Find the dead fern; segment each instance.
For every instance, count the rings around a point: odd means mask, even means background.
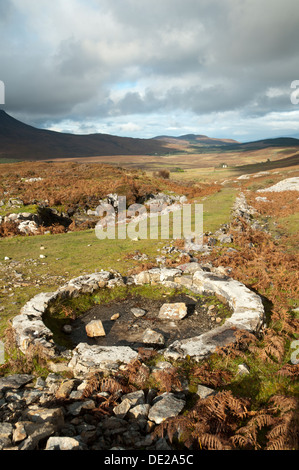
[[[183,443],[186,448],[191,448],[195,450],[212,450],[233,449],[234,446],[230,439],[235,433],[238,422],[243,420],[250,415],[248,400],[234,397],[231,391],[223,391],[205,399],[199,399],[193,409],[189,411],[187,415],[176,418],[169,419],[157,427],[155,433],[160,436],[166,434],[171,443],[176,439]]]
[[[299,446],[299,426],[298,399],[294,397],[289,397],[279,395],[272,397],[269,401],[269,408],[272,413],[277,415],[275,421],[274,425],[271,430],[267,434],[267,450],[298,450]]]
[[[244,330],[236,330],[234,333],[235,338],[235,342],[230,344],[226,346],[216,348],[216,352],[219,356],[226,357],[230,359],[237,357],[241,357],[245,359],[247,351],[251,351],[255,344],[257,343],[258,339],[254,334]]]
[[[122,370],[121,374],[123,384],[125,381],[127,388],[131,391],[135,390],[138,388],[144,388],[150,375],[150,371],[148,367],[138,359],[134,359],[127,364],[124,370]]]
[[[157,385],[160,392],[182,391],[182,385],[178,370],[174,367],[171,367],[166,369],[153,371],[152,376],[153,374],[153,376],[157,382]]]
[[[236,448],[243,448],[249,450],[260,450],[261,446],[258,441],[259,433],[265,426],[271,426],[274,421],[272,416],[268,414],[263,410],[260,414],[256,414],[253,418],[252,417],[246,425],[238,429],[234,436],[231,437],[231,441]]]
[[[247,423],[246,425],[238,429],[236,433],[231,437],[231,441],[236,448],[241,448],[251,450],[258,450],[262,449],[269,450],[298,450],[299,425],[298,404],[296,398],[277,395],[271,398],[265,408],[253,413],[254,415]]]
[[[93,414],[98,418],[100,418],[104,416],[110,416],[112,415],[113,409],[118,404],[117,399],[119,398],[115,395],[111,395],[107,398],[105,398],[101,397],[102,401],[97,407],[92,410]]]
[[[210,387],[215,388],[219,388],[229,382],[231,378],[231,372],[225,370],[218,369],[214,371],[209,363],[203,363],[202,365],[194,367],[191,372],[191,376],[200,381],[201,384]]]
[[[272,329],[265,329],[263,342],[265,347],[260,351],[260,356],[264,361],[272,363],[275,362],[281,363],[285,354],[285,338],[281,334],[276,332]]]
[[[128,385],[122,376],[108,376],[110,377],[106,377],[102,378],[100,385],[100,391],[103,392],[107,392],[111,394],[112,395],[117,395],[119,392],[124,393],[128,393],[133,390],[132,389],[132,388],[128,386]]]
[[[286,364],[277,372],[279,376],[291,378],[289,379],[293,381],[294,381],[298,380],[299,374],[299,364]]]

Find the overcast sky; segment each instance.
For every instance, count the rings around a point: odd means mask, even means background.
[[[176,136],[188,133],[206,134],[212,137],[224,137],[247,141],[274,136],[299,135],[299,105],[291,103],[291,83],[299,78],[299,0],[54,0],[0,0],[0,79],[5,83],[5,105],[1,107],[14,117],[34,126],[81,134],[97,132],[136,137],[152,137],[163,134]]]

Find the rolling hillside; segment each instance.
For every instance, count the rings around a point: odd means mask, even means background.
[[[223,154],[241,152],[255,151],[272,148],[291,149],[295,152],[299,151],[299,140],[295,138],[285,137],[274,139],[266,139],[254,142],[241,143],[231,139],[213,138],[203,135],[188,134],[177,137],[163,136],[147,139],[120,137],[107,134],[98,134],[80,135],[63,133],[32,127],[10,116],[4,111],[0,109],[0,160],[15,160],[28,161],[94,157],[113,157],[122,156],[122,163],[130,163],[126,157],[131,156],[151,156],[160,160],[160,156],[171,155],[184,155],[188,158],[193,155],[206,153],[210,154],[217,153],[216,160]]]
[[[218,150],[229,151],[253,151],[268,148],[299,148],[299,139],[288,137],[284,137],[265,139],[249,142],[241,143],[235,140],[231,139],[210,138],[209,136],[189,134],[177,137],[161,136],[154,138],[173,146],[185,147],[186,150],[191,149],[195,151],[202,149]]]
[[[96,156],[123,155],[144,155],[158,153],[164,153],[168,150],[162,142],[149,139],[140,139],[120,137],[103,134],[77,135],[38,129],[23,123],[10,116],[4,111],[0,109],[0,159],[37,160],[49,160],[59,158],[72,158]]]

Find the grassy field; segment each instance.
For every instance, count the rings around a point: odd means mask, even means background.
[[[213,449],[233,445],[239,449],[293,450],[298,448],[298,365],[291,361],[294,343],[298,338],[299,285],[298,281],[299,247],[298,229],[299,203],[297,192],[265,193],[267,201],[257,201],[257,189],[266,188],[280,180],[299,175],[299,166],[271,167],[265,174],[253,173],[263,171],[263,164],[256,162],[246,169],[246,178],[238,180],[244,169],[216,169],[210,166],[171,173],[169,180],[155,179],[148,170],[141,173],[131,169],[123,170],[116,168],[114,172],[103,168],[105,177],[102,181],[98,164],[77,166],[71,163],[49,164],[50,175],[43,164],[36,165],[47,181],[28,188],[19,180],[28,170],[28,165],[19,165],[18,171],[10,165],[3,165],[2,191],[12,190],[13,196],[20,196],[25,189],[29,201],[34,193],[43,198],[47,191],[60,209],[66,209],[71,198],[85,203],[84,191],[90,187],[90,195],[111,189],[129,191],[131,199],[150,190],[169,192],[188,193],[193,204],[203,204],[203,231],[212,233],[230,220],[231,209],[239,192],[245,192],[247,201],[257,209],[256,220],[263,229],[253,230],[245,222],[242,231],[235,231],[232,226],[233,243],[227,244],[216,243],[210,254],[199,259],[218,267],[230,269],[230,275],[260,295],[265,306],[267,325],[257,336],[243,331],[236,344],[218,351],[205,360],[195,363],[191,360],[174,363],[175,369],[189,382],[189,390],[193,397],[199,384],[216,389],[218,393],[206,401],[197,399],[195,407],[191,397],[190,406],[179,419],[165,423],[164,432],[169,435],[179,426],[184,430],[183,439],[196,445],[200,442],[205,449]],[[109,239],[99,240],[92,229],[64,233],[0,238],[0,338],[5,339],[10,320],[18,314],[23,304],[37,293],[55,290],[69,280],[85,273],[113,269],[123,274],[156,266],[156,257],[163,255],[163,247],[174,243],[169,233],[169,239]],[[178,253],[165,255],[169,261],[178,261]],[[241,374],[238,367],[245,364],[249,369],[249,374]],[[4,373],[15,373],[13,359]],[[137,253],[146,255],[146,260],[134,260],[133,256]],[[2,208],[3,214],[11,211],[5,204]],[[34,362],[35,372],[39,373],[39,364]],[[95,201],[91,197],[89,205]],[[34,204],[28,207],[35,210]]]
[[[298,148],[267,148],[256,150],[235,150],[215,149],[211,150],[204,148],[200,151],[185,151],[181,153],[176,152],[172,154],[171,147],[168,155],[136,155],[132,156],[122,155],[105,157],[101,156],[86,157],[83,162],[107,164],[117,166],[121,166],[132,169],[140,169],[149,172],[162,169],[166,169],[173,171],[178,168],[185,171],[190,170],[195,171],[198,175],[202,170],[208,172],[221,169],[222,164],[226,164],[230,170],[230,174],[237,176],[244,173],[244,169],[238,167],[252,165],[256,165],[264,167],[264,169],[272,169],[276,167],[275,162],[285,158],[292,158],[298,154]],[[57,159],[57,161],[66,162],[82,162],[80,158],[72,159]]]
[[[140,262],[132,260],[128,255],[133,254],[137,251],[148,256],[148,262],[156,264],[155,260],[163,246],[170,243],[172,239],[163,239],[153,240],[149,239],[135,241],[128,237],[124,240],[112,239],[98,240],[94,230],[78,231],[53,235],[21,236],[0,239],[0,270],[1,274],[0,287],[0,305],[6,310],[1,314],[0,329],[2,333],[7,325],[7,320],[17,314],[22,304],[35,294],[41,291],[49,291],[54,290],[65,281],[83,274],[101,270],[115,269],[125,275],[129,269],[133,269],[139,266]],[[204,217],[203,228],[205,232],[212,232],[229,219],[231,208],[235,198],[235,189],[227,188],[203,199],[198,198],[197,202],[203,204]],[[13,282],[15,270],[22,275],[22,282]],[[40,258],[41,254],[46,258]],[[5,261],[5,257],[10,259]]]

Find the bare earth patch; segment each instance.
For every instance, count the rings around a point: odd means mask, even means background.
[[[165,342],[163,346],[168,346],[177,339],[184,339],[200,335],[212,329],[215,325],[216,321],[220,322],[221,319],[218,315],[218,310],[216,306],[212,306],[208,299],[202,298],[197,298],[184,294],[179,294],[171,298],[171,303],[182,302],[186,304],[187,308],[187,314],[185,318],[176,321],[167,319],[163,319],[158,318],[160,309],[166,301],[162,299],[147,299],[140,297],[132,297],[119,301],[103,305],[96,305],[72,323],[71,339],[75,345],[85,341],[89,345],[112,346],[125,346],[129,345],[134,348],[149,346],[153,345],[143,343],[143,335],[147,329],[151,329],[163,335]],[[85,328],[87,324],[94,320],[101,320],[106,333],[106,337],[100,337],[92,338],[88,337]],[[145,314],[141,316],[135,316],[131,309],[140,309],[144,310]],[[119,317],[115,320],[110,319],[119,313]]]

